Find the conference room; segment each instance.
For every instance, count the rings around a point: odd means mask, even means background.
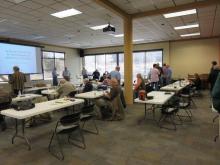
[[[182,164],[220,164],[219,136],[220,132],[220,41],[220,0],[90,0],[0,0],[0,162],[7,165],[14,164],[22,165],[43,164],[111,165]]]

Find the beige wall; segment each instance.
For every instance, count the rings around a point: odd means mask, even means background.
[[[173,76],[174,78],[185,77],[189,74],[194,74],[195,72],[200,73],[208,73],[210,69],[211,63],[212,60],[220,61],[220,39],[218,38],[215,38],[211,39],[205,39],[195,40],[181,41],[165,42],[145,44],[134,45],[134,50],[142,50],[163,49],[164,51],[164,62],[170,65],[173,71]],[[109,53],[112,52],[123,52],[123,48],[122,46],[118,46],[116,47],[97,48],[91,49],[87,49],[85,50],[85,54]]]
[[[219,39],[204,39],[202,40],[181,41],[175,42],[170,42],[170,64],[173,70],[173,77],[186,77],[188,73],[189,74],[200,73],[198,74],[205,73],[209,73],[209,72],[211,65],[211,61],[215,60],[219,62],[219,53],[220,55],[219,48]]]

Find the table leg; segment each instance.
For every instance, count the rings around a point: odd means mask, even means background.
[[[15,127],[15,133],[12,138],[12,144],[14,144],[14,141],[16,137],[21,138],[25,140],[28,146],[28,150],[31,150],[31,146],[29,141],[25,134],[25,121],[23,118],[22,123],[22,135],[19,135],[18,132],[18,121],[19,120],[15,119],[16,120]]]

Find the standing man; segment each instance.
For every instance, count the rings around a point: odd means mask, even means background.
[[[111,71],[110,74],[111,79],[115,79],[118,80],[118,84],[120,85],[121,77],[121,75],[119,71],[120,71],[120,67],[118,66],[116,66],[114,71]]]
[[[164,86],[168,85],[166,84],[167,74],[167,70],[166,63],[164,63],[162,69],[163,75],[162,73],[163,85]]]
[[[88,78],[88,74],[86,69],[84,68],[86,67],[83,67],[82,72],[83,79]]]
[[[172,71],[169,65],[166,65],[167,69],[166,83],[167,85],[171,83],[172,77]]]
[[[19,91],[22,95],[24,87],[24,85],[25,81],[26,83],[26,78],[24,74],[22,72],[21,73],[19,68],[18,66],[14,66],[13,69],[14,73],[13,74],[9,76],[9,83],[11,84],[13,92],[16,96],[19,94]]]
[[[67,81],[70,81],[70,73],[68,69],[67,68],[66,66],[62,74],[63,78]]]
[[[57,86],[58,84],[58,75],[59,75],[56,70],[56,68],[55,66],[52,72],[53,84],[53,86]]]
[[[157,68],[157,64],[153,64],[153,67],[150,72],[150,78],[151,86],[152,86],[154,90],[158,90],[159,75],[160,73],[158,69]]]

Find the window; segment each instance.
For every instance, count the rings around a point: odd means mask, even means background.
[[[100,54],[102,55],[86,56],[85,57],[85,67],[87,70],[90,76],[96,69],[100,72],[101,75],[106,71],[110,72],[115,69],[115,68],[117,65],[117,54]]]
[[[65,65],[64,66],[65,53],[57,52],[53,52],[43,51],[43,71],[44,79],[47,80],[52,79],[52,72],[55,66],[57,70],[57,73],[59,74],[58,78],[62,78],[62,73],[64,69]]]
[[[141,73],[143,77],[143,78],[147,78],[149,74],[150,70],[153,66],[153,64],[158,63],[162,66],[162,61],[163,51],[161,50],[152,50],[152,51],[134,52],[133,55],[133,80],[137,79],[136,78],[136,74],[138,73]]]
[[[86,56],[85,59],[85,67],[87,70],[89,75],[90,75],[94,72],[95,68],[95,56]]]
[[[100,73],[101,74],[102,74],[106,71],[110,72],[115,69],[115,66],[119,65],[120,67],[120,71],[122,80],[123,82],[124,76],[124,53],[116,53],[112,54],[105,54],[89,56],[85,56],[85,67],[90,74],[96,69],[98,69]],[[134,52],[133,55],[133,80],[137,79],[136,78],[136,73],[141,73],[144,78],[147,78],[151,68],[152,68],[154,63],[159,63],[162,67],[163,50],[152,50],[148,51],[144,51]]]

